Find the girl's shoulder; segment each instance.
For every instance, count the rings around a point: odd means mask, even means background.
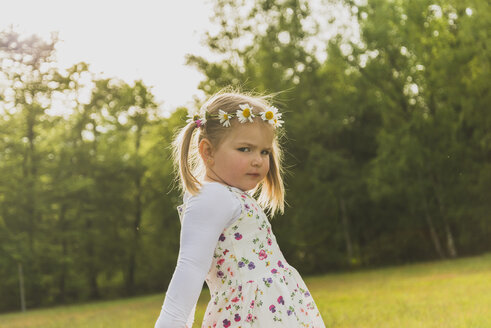
[[[247,193],[238,188],[223,184],[219,182],[203,182],[201,188],[199,192],[196,196],[201,195],[215,195],[215,197],[233,196],[235,194],[245,194]]]
[[[244,192],[237,188],[225,185],[218,182],[203,182],[201,188],[197,194],[193,195],[186,193],[183,198],[183,202],[186,207],[192,205],[193,207],[205,210],[220,209],[230,212],[235,213],[239,212],[241,208],[241,203],[239,200],[240,194]]]

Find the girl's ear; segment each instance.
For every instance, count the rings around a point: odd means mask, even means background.
[[[199,152],[202,159],[206,166],[213,165],[214,161],[213,154],[213,146],[209,140],[205,138],[204,138],[200,141],[199,146]]]

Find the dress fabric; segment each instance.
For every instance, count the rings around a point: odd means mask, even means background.
[[[241,205],[241,212],[239,217],[221,233],[214,251],[211,267],[205,279],[210,291],[211,298],[209,302],[203,319],[202,328],[231,328],[235,327],[288,328],[306,327],[311,328],[326,328],[315,302],[306,285],[297,270],[286,261],[278,245],[267,217],[254,198],[247,193],[235,187],[225,186],[239,201]]]

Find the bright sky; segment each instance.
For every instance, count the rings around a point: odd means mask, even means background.
[[[5,30],[10,24],[19,32],[31,34],[35,33],[48,39],[51,31],[58,31],[60,40],[57,53],[58,62],[63,69],[81,61],[89,63],[92,72],[103,73],[103,77],[118,77],[129,83],[137,79],[142,79],[147,86],[152,86],[152,90],[159,102],[163,102],[163,108],[168,110],[192,102],[193,95],[204,96],[197,88],[199,81],[205,77],[193,67],[185,66],[185,55],[189,53],[203,56],[213,60],[213,56],[202,43],[204,31],[212,28],[209,18],[212,14],[212,5],[206,0],[184,0],[180,1],[160,0],[141,0],[137,1],[117,0],[86,0],[82,1],[66,0],[21,0],[1,2],[0,17],[0,30]]]

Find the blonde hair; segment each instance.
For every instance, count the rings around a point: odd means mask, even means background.
[[[198,146],[201,140],[205,138],[209,140],[214,147],[218,147],[232,127],[225,127],[216,119],[208,119],[205,125],[198,128],[194,122],[189,123],[178,131],[172,144],[174,165],[177,171],[176,177],[180,180],[179,186],[183,192],[187,191],[192,195],[197,194],[202,186],[202,181],[206,173],[206,168],[199,154]],[[283,153],[279,142],[283,134],[281,129],[276,128],[270,157],[270,168],[266,176],[252,191],[253,195],[258,193],[257,202],[266,210],[273,214],[278,211],[284,214],[284,203],[285,191],[282,177],[283,173]],[[265,110],[271,105],[268,100],[273,96],[258,96],[233,90],[224,89],[211,97],[202,108],[212,115],[217,115],[220,109],[228,113],[235,113],[241,104],[247,103],[253,108],[252,112],[256,115]],[[270,124],[261,120],[254,124]]]

